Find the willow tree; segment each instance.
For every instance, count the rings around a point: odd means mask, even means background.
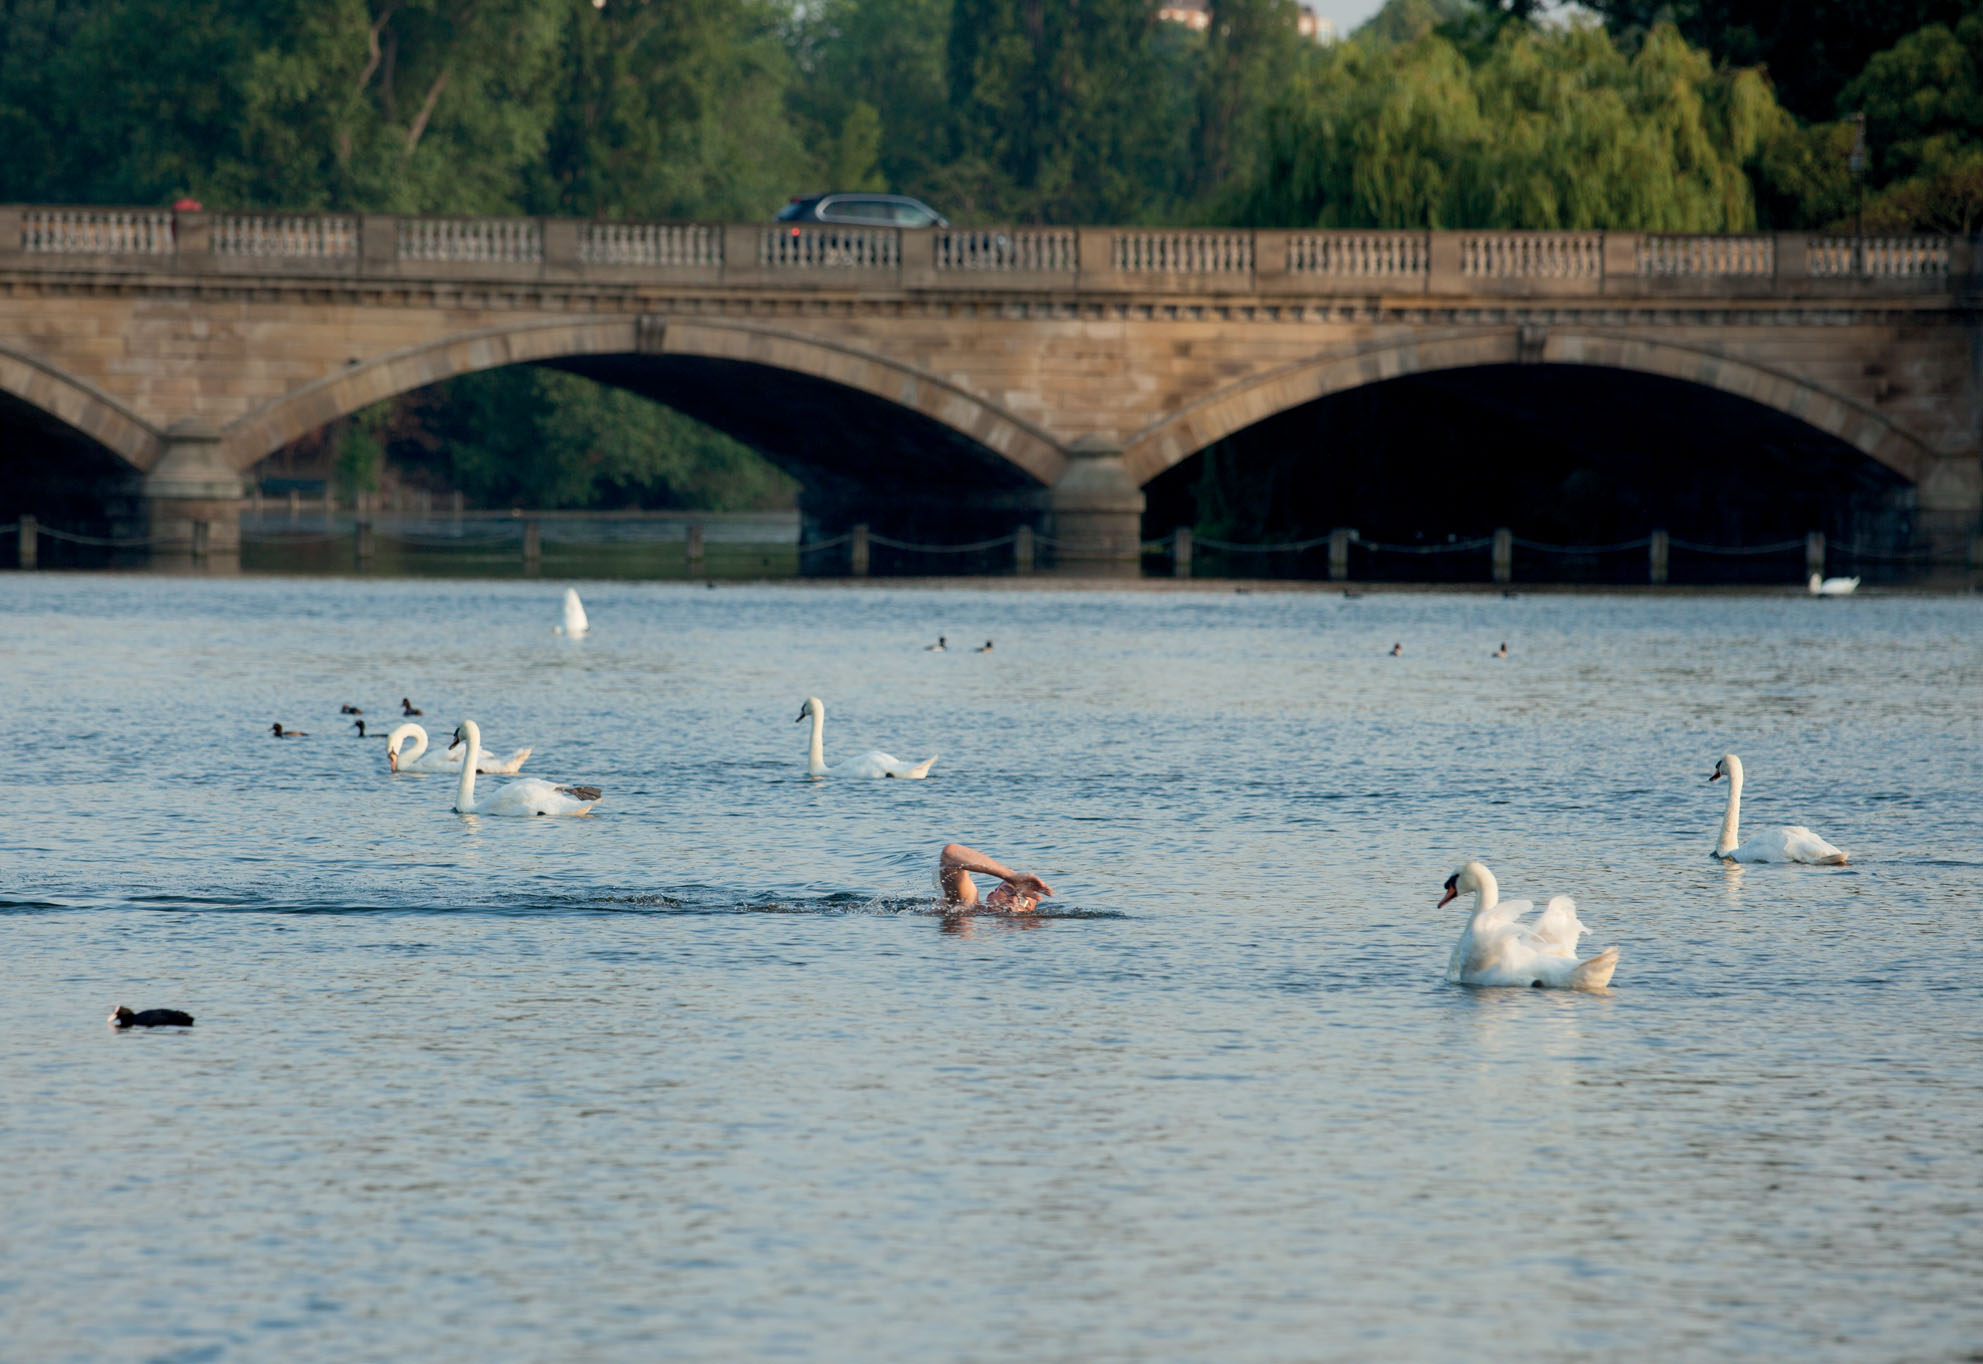
[[[1787,121],[1758,72],[1721,71],[1668,27],[1657,30],[1629,57],[1593,24],[1534,29],[1510,24],[1477,65],[1436,33],[1399,47],[1347,42],[1269,114],[1260,171],[1235,197],[1235,214],[1255,225],[1396,228],[1601,228],[1678,231],[1746,230],[1756,223],[1747,168]]]

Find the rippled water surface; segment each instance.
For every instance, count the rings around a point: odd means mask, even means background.
[[[0,577],[0,731],[10,775],[0,854],[6,1046],[0,1071],[0,1358],[38,1361],[835,1359],[1970,1358],[1983,1339],[1983,751],[1983,599],[1029,591],[582,585],[595,634],[556,638],[558,584]],[[1610,995],[1464,990],[1441,982],[1464,909],[1433,905],[1465,857],[1485,858],[1511,896],[1573,893],[1596,945],[1624,949]],[[349,736],[341,701],[384,719],[407,694],[437,730],[474,717],[492,749],[534,746],[526,772],[607,789],[589,820],[459,818],[447,779],[387,776],[383,742]],[[1850,868],[1722,867],[1707,858],[1723,802],[1705,776],[1727,749],[1746,759],[1745,824],[1805,822],[1855,855]],[[936,916],[930,868],[952,838],[1044,875],[1061,892],[1037,920]],[[827,700],[827,754],[943,755],[928,782],[807,780],[800,702]],[[102,1020],[114,1003],[192,1010],[192,1031],[113,1034]]]

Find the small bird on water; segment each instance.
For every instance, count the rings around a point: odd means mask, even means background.
[[[1505,641],[1500,644],[1497,651],[1491,656],[1498,659],[1505,659],[1509,656],[1508,647]]]
[[[106,1020],[114,1028],[171,1026],[189,1027],[194,1024],[193,1016],[182,1011],[167,1009],[149,1009],[136,1012],[120,1004]]]
[[[941,652],[946,651],[947,642],[946,637],[940,635],[938,641],[934,644],[929,646],[925,646],[925,651],[932,652]]]
[[[423,715],[423,711],[412,706],[409,698],[403,697],[401,703],[403,717],[417,717]]]
[[[974,650],[974,652],[983,653],[993,652],[993,641],[988,639],[983,646]]]
[[[346,703],[340,706],[340,714],[343,714],[356,716],[364,713],[361,708]]]
[[[274,722],[271,728],[272,736],[281,739],[299,737],[307,737],[307,732],[284,728],[280,722]]]
[[[359,719],[352,722],[357,732],[355,737],[364,738],[386,738],[386,735],[368,733],[365,720]]]
[[[1398,657],[1402,656],[1402,646],[1401,642],[1396,642],[1390,652],[1390,656],[1394,657]]]

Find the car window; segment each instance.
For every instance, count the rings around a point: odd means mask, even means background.
[[[844,198],[825,201],[821,206],[821,217],[825,220],[874,224],[892,223],[894,219],[888,204],[876,201]]]
[[[934,215],[918,205],[909,203],[895,203],[890,206],[894,222],[899,226],[910,228],[921,228],[931,226],[935,221]]]
[[[775,221],[793,221],[803,217],[814,201],[808,200],[796,200],[789,203],[775,215]]]

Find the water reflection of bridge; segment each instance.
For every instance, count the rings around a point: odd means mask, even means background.
[[[857,521],[908,540],[966,539],[1033,527],[1082,563],[1134,559],[1147,487],[1209,446],[1344,394],[1450,376],[1546,424],[1568,375],[1601,412],[1616,392],[1708,439],[1765,441],[1818,480],[1840,477],[1883,502],[1892,547],[1959,549],[1983,510],[1978,424],[1983,401],[1972,242],[1950,238],[1684,237],[1610,233],[1343,232],[1056,228],[923,231],[743,225],[208,214],[0,206],[0,409],[16,458],[0,470],[1,518],[55,487],[89,489],[107,507],[129,493],[133,519],[162,537],[204,521],[211,553],[230,553],[244,473],[284,444],[366,404],[466,372],[520,362],[556,366],[655,397],[752,443],[799,477],[808,539],[840,535]]]

